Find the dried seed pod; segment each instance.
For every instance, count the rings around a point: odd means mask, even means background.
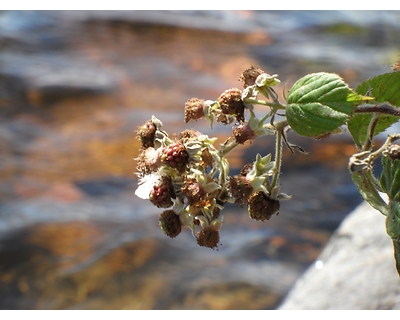
[[[213,249],[216,248],[220,240],[219,231],[211,226],[201,230],[198,234],[197,240],[197,244],[200,246],[211,248]]]
[[[163,230],[166,235],[172,238],[174,238],[179,235],[182,229],[182,225],[179,216],[172,210],[165,210],[160,216],[159,221],[161,229]]]
[[[184,119],[185,123],[189,122],[191,120],[197,120],[202,118],[206,115],[204,111],[206,106],[205,104],[205,100],[196,98],[190,98],[185,104],[185,115]]]
[[[252,219],[264,221],[265,220],[269,220],[274,214],[279,215],[280,201],[269,198],[264,192],[258,192],[250,197],[249,202],[248,209],[249,215]]]

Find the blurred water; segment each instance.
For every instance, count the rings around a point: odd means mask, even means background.
[[[215,99],[228,87],[239,87],[238,76],[252,63],[272,74],[278,73],[283,84],[276,89],[280,92],[306,73],[323,71],[339,73],[353,88],[369,77],[391,71],[390,65],[397,61],[399,52],[400,11],[2,11],[0,18],[0,309],[274,309],[307,266],[312,263],[342,219],[361,201],[346,169],[347,159],[355,149],[346,134],[323,141],[311,141],[294,136],[290,138],[311,153],[307,156],[284,154],[282,191],[296,196],[293,200],[283,203],[280,215],[263,224],[249,219],[245,209],[227,206],[219,251],[198,247],[188,229],[175,239],[165,238],[158,226],[159,210],[134,196],[136,185],[134,161],[140,145],[133,131],[153,114],[163,121],[165,130],[171,133],[184,130],[183,105],[189,97]],[[267,139],[245,146],[232,154],[232,169],[235,173],[257,153],[272,149],[274,142]],[[216,126],[212,131],[207,124],[199,121],[189,126],[224,140],[230,133],[229,127]]]

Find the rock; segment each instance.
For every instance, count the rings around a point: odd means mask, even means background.
[[[392,243],[385,230],[385,217],[364,202],[360,205],[349,215],[345,219],[329,241],[319,257],[297,281],[278,309],[358,309],[400,309],[400,280],[396,271]]]

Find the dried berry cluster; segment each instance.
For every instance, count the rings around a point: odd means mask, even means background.
[[[233,124],[232,136],[217,149],[214,145],[216,138],[211,138],[195,130],[186,130],[172,138],[163,130],[161,121],[154,117],[138,128],[137,133],[142,145],[137,162],[137,173],[140,179],[136,195],[151,202],[155,206],[165,209],[160,216],[160,226],[167,236],[174,238],[181,232],[182,227],[190,228],[199,245],[215,249],[219,242],[219,231],[222,225],[221,211],[227,202],[248,206],[249,217],[256,220],[269,220],[272,215],[278,214],[281,200],[290,199],[286,194],[280,193],[279,178],[281,147],[282,136],[286,142],[283,129],[286,125],[273,124],[274,116],[280,105],[272,87],[279,83],[276,75],[270,76],[258,68],[252,67],[243,73],[239,79],[244,83],[244,90],[233,88],[226,90],[214,101],[195,98],[189,99],[185,105],[184,122],[201,119],[207,119],[212,127],[214,121],[224,124]],[[266,156],[257,155],[256,160],[243,168],[240,175],[229,176],[229,164],[225,156],[237,146],[264,135],[274,135],[278,140],[274,162],[270,154]],[[253,104],[268,104],[257,99],[258,94],[271,99],[271,111],[262,119],[258,119],[253,112]]]

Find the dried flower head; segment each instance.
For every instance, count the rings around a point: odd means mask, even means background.
[[[269,220],[274,214],[278,215],[280,207],[280,203],[279,200],[275,200],[270,198],[263,192],[259,192],[252,195],[249,200],[248,209],[249,215],[252,219],[264,221],[265,220]]]
[[[259,68],[252,65],[251,67],[245,70],[239,78],[239,80],[243,82],[244,84],[244,88],[254,85],[256,80],[259,75],[265,73],[264,71]]]
[[[187,129],[183,131],[179,134],[179,137],[180,141],[184,144],[189,141],[198,139],[202,134],[198,131],[193,129]]]
[[[256,138],[256,134],[255,133],[250,126],[249,123],[242,123],[232,129],[233,135],[237,143],[242,144],[243,144],[247,141],[250,141]]]
[[[179,216],[172,210],[166,210],[160,215],[159,222],[161,228],[167,236],[173,238],[179,235],[181,231],[182,227],[182,225]]]
[[[216,248],[220,240],[219,232],[217,229],[210,227],[203,229],[198,233],[197,240],[197,244],[200,246],[211,248],[213,249]]]
[[[203,118],[205,115],[205,110],[206,106],[205,104],[205,100],[196,98],[190,98],[185,104],[185,115],[184,119],[185,123],[189,122],[191,120],[197,120]]]
[[[253,188],[249,180],[249,179],[244,176],[240,175],[236,175],[231,177],[228,183],[228,188],[231,194],[234,199],[234,204],[246,205],[248,204],[248,200],[253,191]]]
[[[218,99],[218,102],[220,106],[222,113],[226,115],[232,115],[240,122],[244,122],[244,114],[245,106],[242,100],[242,91],[236,88],[232,88],[223,92]]]
[[[182,192],[185,196],[187,200],[188,205],[193,206],[198,208],[202,207],[206,204],[204,203],[205,199],[206,193],[202,186],[194,179],[193,178],[191,179],[187,179],[184,183],[181,190]]]
[[[160,149],[155,149],[152,147],[148,147],[150,148],[142,149],[139,155],[135,160],[137,161],[137,173],[139,177],[143,177],[143,176],[151,173],[157,171],[161,164],[160,151]]]

